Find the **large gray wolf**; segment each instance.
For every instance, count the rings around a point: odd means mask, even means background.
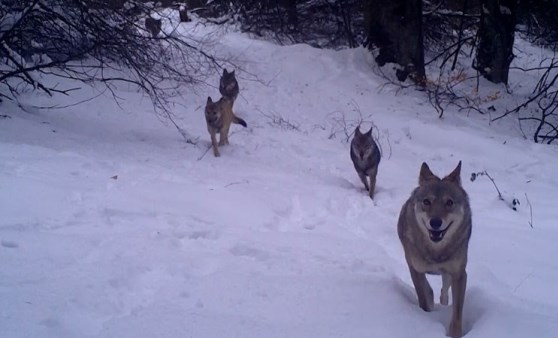
[[[440,300],[441,305],[448,305],[448,290],[451,285],[452,293],[452,317],[447,332],[447,336],[455,338],[462,336],[462,316],[467,279],[466,267],[467,261],[468,245],[472,230],[472,214],[467,193],[462,189],[460,176],[461,161],[456,168],[448,175],[442,179],[434,175],[426,163],[422,164],[419,176],[419,184],[402,207],[398,222],[398,235],[403,246],[406,260],[418,299],[419,306],[425,311],[432,311],[434,302],[433,291],[426,278],[426,274],[437,274],[442,276],[442,286]]]
[[[233,101],[227,97],[222,97],[219,101],[215,102],[209,97],[208,97],[205,109],[205,117],[209,133],[210,133],[213,152],[216,157],[220,156],[217,146],[216,135],[218,132],[220,136],[219,146],[229,144],[228,137],[229,130],[231,123],[235,123],[247,128],[247,125],[245,121],[234,114],[232,110]]]
[[[377,172],[381,157],[381,155],[378,147],[372,136],[372,128],[367,132],[363,134],[360,130],[360,126],[357,126],[354,133],[354,137],[351,142],[350,155],[355,169],[359,177],[363,183],[371,198],[373,199],[375,189]],[[369,178],[370,183],[367,182]]]

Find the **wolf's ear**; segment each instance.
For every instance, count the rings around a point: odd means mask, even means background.
[[[358,125],[355,129],[355,136],[357,135],[361,136],[359,135],[363,135],[362,134],[360,130],[360,125]]]
[[[223,76],[228,75],[228,72],[226,68],[224,68],[223,71]]]
[[[372,128],[371,126],[370,130],[365,133],[365,135],[372,135],[373,126]]]
[[[460,186],[461,186],[461,180],[460,176],[461,168],[461,162],[460,160],[457,166],[450,174],[443,178],[444,181],[447,181],[452,182]]]
[[[234,76],[235,72],[235,70],[234,70],[229,73],[229,74]]]
[[[423,162],[420,170],[419,177],[419,186],[423,185],[429,181],[437,179],[439,180],[439,178],[432,173],[428,165],[424,162]]]
[[[212,99],[209,95],[207,99],[207,104],[213,103]]]

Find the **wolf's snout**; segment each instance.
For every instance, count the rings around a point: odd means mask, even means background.
[[[437,230],[441,228],[442,224],[442,220],[439,218],[434,218],[430,219],[430,222],[429,222],[432,229]]]

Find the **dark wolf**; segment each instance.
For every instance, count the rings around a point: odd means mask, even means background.
[[[219,90],[222,96],[231,99],[233,103],[236,99],[239,93],[239,86],[235,76],[235,71],[229,72],[224,68],[220,81]]]
[[[350,155],[355,169],[359,177],[360,178],[369,194],[370,198],[374,199],[374,194],[376,183],[376,178],[381,157],[381,155],[378,147],[372,136],[372,128],[364,134],[360,132],[360,125],[355,129],[354,136],[351,142],[351,146]]]

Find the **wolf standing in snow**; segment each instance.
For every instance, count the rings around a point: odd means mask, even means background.
[[[354,137],[351,142],[351,146],[350,155],[355,168],[359,177],[363,183],[371,198],[373,199],[375,189],[377,172],[381,157],[381,155],[378,147],[372,136],[372,128],[367,132],[363,134],[360,130],[360,126],[357,126],[354,133]]]
[[[432,311],[434,302],[433,291],[426,278],[426,274],[437,274],[442,276],[442,286],[440,300],[441,305],[448,305],[448,290],[451,286],[453,307],[452,316],[447,335],[454,338],[462,337],[462,315],[467,279],[466,269],[468,245],[472,230],[472,215],[467,194],[461,185],[460,173],[461,169],[461,161],[449,175],[441,179],[433,174],[426,163],[422,164],[419,176],[419,185],[402,207],[398,222],[398,235],[402,244],[412,280],[418,299],[419,306],[425,311]]]
[[[235,71],[229,72],[224,68],[220,81],[219,90],[222,96],[230,99],[234,103],[239,93],[239,88],[238,83],[235,76]]]
[[[229,144],[228,137],[229,130],[231,123],[235,123],[247,128],[247,125],[245,121],[234,114],[232,110],[233,102],[230,98],[223,96],[219,101],[215,102],[212,101],[211,97],[208,97],[205,109],[205,117],[209,133],[210,133],[213,152],[216,157],[220,156],[217,145],[216,134],[220,133],[220,140],[218,145],[221,146]]]

